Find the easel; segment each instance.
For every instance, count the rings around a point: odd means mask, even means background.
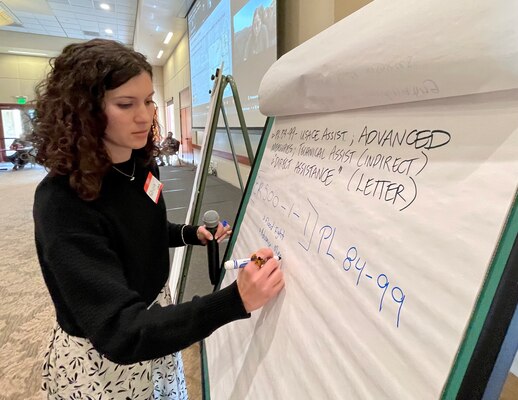
[[[229,142],[234,163],[242,192],[244,192],[244,188],[240,172],[236,153],[233,142],[223,101],[223,95],[226,85],[230,84],[235,105],[248,157],[251,165],[254,159],[254,155],[249,137],[248,130],[246,126],[236,85],[232,76],[228,75],[222,75],[222,68],[217,68],[215,74],[210,77],[215,82],[211,91],[211,99],[202,148],[200,160],[195,179],[190,204],[185,223],[191,225],[198,223],[209,169],[210,159],[213,149],[214,141],[218,125],[219,114],[222,114]],[[182,251],[175,250],[175,257],[173,261],[173,269],[180,266],[177,260],[181,259],[181,275],[178,282],[177,291],[172,291],[174,297],[177,302],[181,302],[185,287],[185,283],[187,276],[192,253],[192,246],[185,246]]]

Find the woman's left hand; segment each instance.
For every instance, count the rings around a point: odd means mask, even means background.
[[[220,222],[218,225],[215,237],[218,243],[219,243],[229,236],[232,232],[230,225],[225,222],[225,226]],[[204,225],[198,228],[197,232],[197,236],[203,245],[206,245],[209,240],[212,240],[212,234],[208,231]]]

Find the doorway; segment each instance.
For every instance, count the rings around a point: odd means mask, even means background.
[[[172,99],[167,102],[166,107],[166,128],[167,132],[173,132],[175,131],[175,127],[174,106],[174,99]]]
[[[180,118],[181,140],[181,149],[182,159],[187,159],[194,165],[194,158],[192,142],[192,131],[191,108],[191,100],[190,89],[189,87],[179,92],[180,102]]]
[[[34,115],[34,110],[28,106],[7,104],[0,104],[0,162],[7,162],[7,156],[15,151],[10,149],[15,139],[22,139],[31,132],[32,128],[31,120]]]

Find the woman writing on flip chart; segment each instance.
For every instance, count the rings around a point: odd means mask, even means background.
[[[50,171],[36,189],[34,209],[36,247],[44,278],[55,307],[57,321],[44,365],[43,386],[49,399],[147,399],[152,398],[187,399],[182,360],[178,351],[208,336],[216,329],[229,322],[244,318],[276,296],[285,284],[277,260],[271,259],[261,269],[252,262],[241,271],[236,282],[221,290],[179,305],[171,305],[166,288],[169,269],[169,248],[188,244],[203,245],[213,237],[204,226],[190,226],[168,222],[157,166],[154,160],[156,138],[153,138],[155,106],[153,99],[152,68],[143,55],[113,41],[97,39],[83,43],[68,45],[53,62],[50,73],[37,89],[33,142],[38,151],[36,160]],[[232,231],[220,224],[215,235],[219,241]],[[262,249],[256,252],[266,259],[274,256],[270,249]]]

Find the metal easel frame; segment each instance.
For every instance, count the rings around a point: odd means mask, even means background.
[[[188,219],[186,223],[192,225],[198,223],[207,179],[211,155],[213,150],[214,142],[218,126],[219,114],[222,114],[231,149],[232,154],[241,189],[244,193],[244,188],[240,172],[237,158],[223,101],[223,94],[226,86],[229,84],[231,88],[235,106],[237,113],[248,157],[251,165],[254,159],[254,155],[244,117],[239,96],[235,82],[232,76],[228,75],[221,75],[221,70],[219,67],[211,78],[215,81],[214,86],[211,92],[216,94],[215,106],[205,129],[206,135],[202,152],[201,161],[199,166],[201,175],[198,186],[193,188],[196,192],[194,197],[193,206],[193,211]],[[186,246],[182,265],[182,271],[179,282],[178,297],[178,302],[182,301],[187,276],[192,253],[192,246]]]

